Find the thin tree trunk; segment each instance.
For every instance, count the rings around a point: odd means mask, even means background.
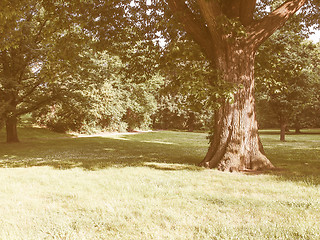
[[[188,114],[187,127],[189,132],[193,132],[195,128],[195,114],[193,112],[189,112]]]
[[[285,141],[286,128],[286,124],[285,123],[281,123],[280,128],[280,141],[286,142]]]
[[[283,116],[280,116],[280,141],[281,141],[285,142],[285,138],[287,126],[287,122]]]
[[[285,128],[285,132],[288,133],[290,133],[290,129],[288,125],[286,124]]]
[[[295,126],[295,133],[297,134],[301,134],[301,126],[299,121],[296,121]]]
[[[17,118],[15,116],[11,116],[6,119],[6,129],[7,139],[7,143],[14,143],[19,142],[17,131]]]
[[[258,133],[258,127],[255,112],[254,87],[254,51],[245,51],[244,48],[232,49],[228,52],[230,57],[220,69],[226,81],[237,84],[239,88],[232,99],[226,99],[221,108],[216,113],[214,136],[206,156],[200,165],[211,168],[218,168],[219,170],[232,172],[236,171],[255,170],[270,169],[274,167],[264,154],[263,148]]]

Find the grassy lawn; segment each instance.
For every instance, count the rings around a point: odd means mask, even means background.
[[[45,129],[19,128],[21,144],[0,144],[0,239],[171,239],[320,239],[320,131],[297,135],[288,135],[285,143],[279,142],[277,133],[273,131],[263,131],[261,135],[267,155],[278,169],[271,172],[247,175],[238,173],[222,173],[215,170],[206,170],[195,166],[203,157],[207,149],[206,133],[167,132],[157,132],[123,135],[108,135],[101,137],[76,137],[69,135],[53,133]],[[0,133],[0,140],[5,141],[3,129]]]

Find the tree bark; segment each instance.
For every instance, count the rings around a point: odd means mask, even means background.
[[[191,112],[191,110],[188,114],[187,127],[189,132],[193,132],[195,128],[195,116],[194,112]]]
[[[15,143],[19,142],[17,131],[17,118],[15,116],[11,116],[6,119],[6,129],[7,139],[7,143]]]
[[[255,112],[254,85],[254,50],[240,44],[229,47],[227,57],[225,62],[218,67],[225,81],[237,84],[239,88],[233,95],[233,99],[225,99],[221,107],[215,114],[215,123],[214,136],[206,156],[200,165],[211,168],[218,168],[218,170],[234,172],[232,171],[260,170],[273,168],[272,164],[264,154],[263,148],[258,133],[258,127]]]
[[[285,123],[281,123],[280,126],[280,141],[285,142],[285,138],[286,130],[285,131],[286,127],[286,124]]]
[[[297,134],[301,134],[301,125],[299,121],[296,121],[295,124],[295,133]]]
[[[286,117],[280,116],[280,141],[285,142],[285,138],[287,127],[287,122],[285,118]]]

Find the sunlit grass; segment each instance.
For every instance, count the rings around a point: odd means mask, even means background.
[[[320,134],[290,135],[285,143],[278,142],[278,136],[269,132],[263,132],[262,137],[267,155],[279,169],[273,172],[252,175],[223,173],[213,170],[205,170],[194,165],[203,158],[207,148],[206,133],[168,132],[157,132],[132,135],[112,135],[103,137],[77,138],[68,135],[52,133],[44,129],[19,129],[21,144],[10,144],[0,143],[0,182],[0,239],[320,239],[319,223],[320,219]],[[4,140],[3,131],[0,136]]]
[[[264,147],[266,151],[268,158],[279,168],[285,169],[285,175],[288,177],[296,177],[301,176],[302,178],[314,176],[320,176],[320,129],[308,129],[303,131],[304,134],[287,134],[286,138],[286,142],[280,142],[277,132],[267,131],[262,131],[262,136]]]

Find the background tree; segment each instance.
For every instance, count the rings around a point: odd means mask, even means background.
[[[259,50],[256,63],[258,98],[258,107],[265,109],[259,113],[265,115],[264,117],[270,119],[270,117],[265,116],[271,112],[266,111],[267,104],[276,117],[279,123],[281,131],[280,140],[285,142],[285,133],[289,125],[294,126],[299,133],[300,128],[308,122],[311,124],[311,119],[315,112],[312,108],[315,106],[316,96],[316,92],[319,91],[317,84],[319,80],[313,59],[316,55],[315,46],[312,42],[307,42],[304,36],[299,35],[299,31],[295,31],[284,29],[276,34],[264,44]]]
[[[151,126],[151,116],[155,111],[157,107],[157,103],[155,97],[156,93],[162,85],[163,81],[162,77],[157,75],[145,80],[138,82],[127,75],[127,65],[122,63],[119,57],[110,55],[107,51],[93,53],[92,60],[96,66],[93,72],[80,81],[89,83],[75,90],[69,92],[65,97],[57,99],[53,104],[45,106],[33,114],[38,124],[45,126],[55,131],[61,132],[72,131],[80,132],[115,131],[131,131],[139,129],[149,129]]]
[[[86,84],[85,81],[81,81],[84,75],[88,75],[90,67],[90,59],[88,56],[90,37],[88,34],[83,33],[81,28],[66,10],[68,6],[63,3],[51,1],[30,1],[7,3],[9,8],[14,7],[14,11],[10,16],[7,12],[5,24],[1,28],[1,41],[3,44],[0,49],[0,94],[1,101],[5,103],[1,116],[6,123],[7,137],[7,142],[18,142],[17,128],[17,124],[19,116],[32,112],[47,104],[60,98],[67,92],[72,92]]]
[[[207,85],[206,82],[213,75],[208,62],[203,56],[198,46],[188,39],[186,35],[177,36],[177,32],[172,32],[170,42],[164,45],[162,49],[161,66],[160,64],[161,73],[165,79],[165,84],[158,95],[159,107],[157,113],[154,117],[155,126],[162,129],[187,129],[191,131],[198,128],[205,127],[212,116],[208,114],[209,108],[213,108],[209,103],[209,98],[213,96],[216,91],[211,85]],[[212,94],[208,95],[209,89]]]

